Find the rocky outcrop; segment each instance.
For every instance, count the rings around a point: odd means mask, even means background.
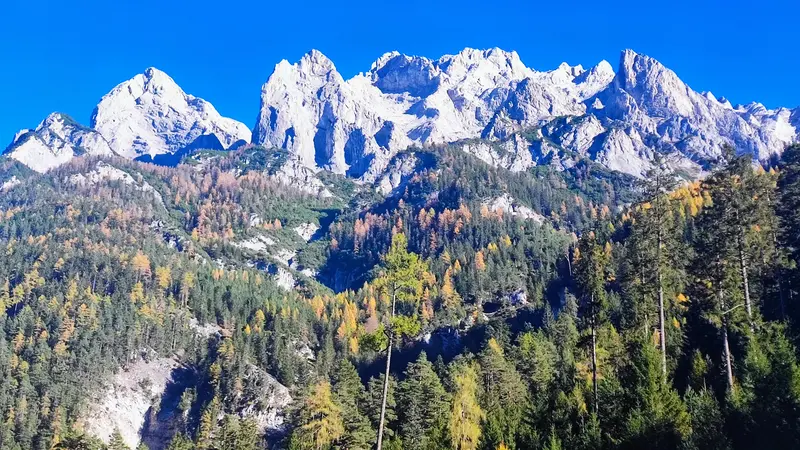
[[[540,224],[544,223],[545,218],[530,208],[517,202],[513,197],[506,193],[502,195],[485,201],[482,204],[491,212],[506,214],[526,220],[530,220]]]
[[[108,443],[114,430],[119,430],[129,448],[137,448],[141,440],[140,432],[146,423],[148,413],[153,405],[158,403],[167,386],[172,380],[173,371],[181,365],[173,358],[156,358],[151,360],[140,359],[125,369],[118,372],[115,376],[90,404],[87,411],[80,420],[85,430],[89,433]]]
[[[237,412],[240,417],[254,420],[260,432],[268,436],[279,435],[285,432],[287,409],[293,401],[288,388],[284,386],[268,373],[253,364],[248,363],[245,367],[242,381],[243,389],[236,392],[234,396],[224,399],[224,404],[230,409]]]

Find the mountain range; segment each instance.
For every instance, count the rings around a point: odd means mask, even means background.
[[[657,60],[630,50],[622,51],[616,71],[605,60],[588,69],[563,63],[552,71],[537,71],[524,65],[516,53],[496,49],[482,50],[468,49],[435,60],[392,52],[384,54],[365,72],[345,80],[330,59],[313,49],[294,64],[281,60],[261,89],[261,107],[252,132],[245,124],[220,115],[209,102],[184,92],[170,76],[152,67],[115,87],[98,102],[87,128],[62,113],[53,113],[34,129],[18,132],[4,154],[41,173],[83,154],[117,156],[171,165],[192,149],[233,149],[249,143],[288,150],[298,165],[314,170],[325,169],[369,182],[382,177],[395,154],[409,148],[445,144],[453,145],[497,167],[519,172],[544,163],[559,169],[567,169],[581,159],[590,159],[610,169],[641,177],[648,169],[655,153],[661,153],[673,168],[691,179],[712,166],[721,157],[721,146],[728,144],[762,162],[780,154],[787,145],[800,140],[800,108],[767,109],[761,104],[735,105],[708,92],[697,93]]]

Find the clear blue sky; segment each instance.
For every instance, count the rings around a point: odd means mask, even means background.
[[[562,61],[590,66],[605,58],[616,68],[620,49],[631,48],[659,59],[697,91],[709,90],[736,103],[759,101],[770,107],[800,105],[800,44],[796,36],[800,17],[800,1],[731,1],[681,0],[666,2],[546,1],[523,0],[455,1],[416,0],[339,2],[335,1],[202,0],[182,1],[154,0],[3,0],[0,4],[0,62],[0,150],[6,146],[18,129],[33,127],[51,111],[62,111],[87,125],[94,105],[114,86],[153,65],[169,73],[187,92],[211,101],[221,113],[253,126],[258,108],[260,88],[281,58],[294,62],[312,47],[328,55],[345,77],[368,70],[371,62],[388,50],[434,57],[468,47],[516,50],[527,65],[539,70],[553,69]]]

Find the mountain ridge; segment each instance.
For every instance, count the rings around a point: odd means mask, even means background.
[[[369,70],[345,79],[338,71],[333,61],[318,50],[311,50],[294,63],[279,61],[261,89],[261,106],[252,132],[245,124],[220,115],[210,102],[186,93],[169,75],[152,67],[113,88],[95,107],[88,129],[102,138],[113,153],[129,158],[173,164],[185,153],[208,145],[222,151],[248,143],[285,149],[310,170],[324,169],[370,182],[379,178],[395,154],[408,148],[457,143],[477,138],[501,144],[514,139],[512,162],[503,167],[517,171],[556,160],[560,165],[565,157],[589,158],[611,169],[642,177],[649,167],[655,151],[696,174],[711,167],[720,159],[722,145],[730,145],[762,162],[768,160],[799,139],[800,107],[768,109],[758,102],[737,106],[708,92],[695,92],[671,70],[653,58],[628,49],[621,52],[616,71],[605,59],[589,68],[564,62],[552,70],[538,71],[526,66],[516,52],[494,48],[483,50],[469,48],[436,59],[387,51],[372,63]],[[21,131],[4,153],[42,172],[75,157],[54,144],[16,145],[26,130]],[[503,164],[497,154],[487,156],[485,147],[481,158],[492,164]],[[65,147],[81,147],[67,138]],[[572,121],[559,122],[561,117],[574,117]],[[475,146],[463,146],[464,151],[475,151]]]

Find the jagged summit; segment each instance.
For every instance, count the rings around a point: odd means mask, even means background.
[[[49,114],[34,130],[22,130],[16,134],[14,139],[3,154],[26,165],[37,172],[44,172],[68,161],[77,155],[85,154],[96,155],[109,155],[113,153],[107,141],[98,133],[78,123],[68,115],[57,112]]]
[[[36,170],[42,172],[67,162],[74,156],[86,153],[100,155],[117,154],[128,158],[153,157],[160,155],[178,155],[185,150],[201,146],[222,149],[250,141],[251,132],[243,123],[221,116],[211,104],[202,99],[185,93],[168,74],[151,66],[142,73],[118,85],[102,98],[93,112],[90,127],[81,125],[67,115],[59,113],[50,114],[34,131],[21,130],[4,153]]]
[[[67,138],[46,139],[42,136],[78,136],[73,130],[65,134],[55,122],[69,124],[84,137],[96,135],[94,152],[112,152],[131,158],[177,160],[184,151],[207,146],[226,150],[247,142],[286,149],[305,167],[316,170],[322,168],[368,181],[377,179],[396,153],[408,147],[460,142],[481,137],[513,149],[511,158],[501,155],[467,145],[463,148],[489,162],[522,171],[536,164],[570,165],[565,158],[590,158],[608,167],[638,176],[645,172],[655,151],[667,154],[675,164],[692,173],[711,166],[719,157],[722,144],[730,144],[762,161],[782,151],[787,144],[798,141],[800,109],[768,109],[759,103],[732,106],[730,102],[709,92],[696,92],[656,59],[629,49],[621,51],[616,71],[605,59],[591,67],[564,62],[552,70],[540,71],[526,66],[516,52],[495,48],[483,50],[469,48],[436,59],[390,51],[376,59],[367,71],[345,80],[337,70],[334,62],[318,50],[311,50],[294,63],[279,61],[261,89],[261,106],[252,134],[244,124],[221,116],[209,102],[184,92],[169,75],[152,67],[113,88],[97,105],[89,128],[55,118],[33,130],[18,133],[7,153],[45,170],[66,161],[83,147]],[[21,143],[33,132],[37,141],[22,149]],[[68,142],[57,149],[43,142]],[[42,158],[52,160],[46,163],[32,162]],[[37,156],[27,158],[26,150]]]
[[[309,167],[325,168],[352,176],[372,176],[379,172],[396,152],[410,146],[449,142],[483,136],[503,137],[514,131],[560,115],[579,115],[585,112],[583,101],[605,87],[613,77],[613,72],[605,61],[586,72],[583,67],[565,65],[553,71],[538,72],[525,66],[516,52],[497,49],[480,50],[468,48],[456,54],[443,56],[437,59],[405,55],[395,51],[385,53],[374,62],[368,72],[345,81],[336,71],[333,63],[316,51],[310,52],[294,65],[281,61],[262,88],[262,106],[254,131],[254,143],[285,148],[295,153]]]
[[[185,93],[172,78],[162,71],[151,67],[127,81],[121,83],[103,97],[92,115],[91,126],[105,137],[115,152],[131,158],[147,155],[152,156],[176,153],[203,136],[214,135],[225,149],[242,140],[250,142],[250,132],[244,124],[221,116],[211,104],[204,100]]]

